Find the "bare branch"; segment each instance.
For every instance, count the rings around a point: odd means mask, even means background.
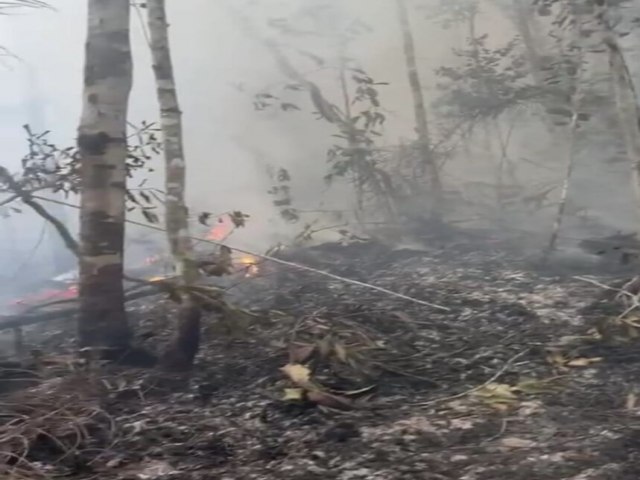
[[[37,202],[29,191],[25,191],[5,167],[0,166],[0,180],[4,182],[10,191],[14,192],[15,199],[19,198],[26,205],[33,209],[34,211],[48,222],[52,224],[65,243],[65,245],[74,255],[79,256],[80,249],[78,244],[64,224],[58,219],[47,211],[44,207]]]
[[[49,4],[44,1],[40,0],[6,0],[4,1],[0,1],[0,15],[4,15],[9,14],[18,9],[23,8],[51,8]]]

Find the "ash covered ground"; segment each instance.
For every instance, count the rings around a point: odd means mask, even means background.
[[[627,276],[611,273],[580,278],[552,264],[541,271],[503,245],[460,241],[423,251],[391,248],[372,242],[324,245],[288,253],[290,260],[445,307],[445,311],[316,274],[264,262],[257,277],[244,279],[231,288],[229,297],[252,314],[229,319],[210,318],[205,325],[203,348],[190,375],[171,375],[153,370],[93,365],[76,367],[67,358],[73,325],[48,323],[27,335],[40,344],[50,362],[28,377],[30,385],[17,388],[6,377],[2,382],[0,449],[5,478],[133,479],[431,479],[435,480],[552,479],[635,479],[640,477],[640,401],[636,399],[640,358],[635,323],[610,321],[627,307],[601,285],[622,285]],[[131,315],[141,342],[151,349],[159,348],[171,333],[175,307],[160,295],[131,302]],[[313,385],[302,385],[286,364],[301,366]]]

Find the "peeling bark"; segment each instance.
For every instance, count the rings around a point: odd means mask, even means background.
[[[414,114],[420,151],[424,167],[428,174],[430,193],[433,199],[433,204],[430,212],[432,217],[439,218],[442,212],[443,190],[439,168],[431,146],[427,114],[415,53],[415,46],[405,0],[396,0],[398,17],[402,32],[404,53],[408,78],[413,99]]]
[[[148,0],[147,5],[150,45],[158,99],[164,145],[165,165],[165,184],[166,196],[165,211],[167,236],[177,272],[184,286],[189,286],[198,280],[198,271],[193,260],[192,245],[189,234],[188,211],[185,201],[185,182],[186,166],[183,143],[181,111],[179,105],[176,84],[173,71],[168,31],[167,15],[164,0]],[[175,336],[165,354],[164,363],[167,368],[184,370],[191,367],[199,348],[201,309],[197,302],[184,292]]]
[[[129,34],[130,7],[129,0],[88,0],[88,28],[85,56],[83,106],[77,139],[80,155],[80,173],[82,182],[80,224],[79,299],[80,303],[79,342],[81,346],[97,346],[118,349],[128,348],[131,336],[124,307],[123,264],[126,173],[126,126],[129,96],[132,84],[132,64]]]

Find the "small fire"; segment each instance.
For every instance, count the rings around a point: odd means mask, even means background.
[[[234,223],[225,216],[220,218],[217,222],[209,231],[206,236],[207,240],[217,241],[221,241],[227,238],[232,232],[234,228]]]
[[[147,279],[147,281],[152,282],[158,282],[164,280],[165,280],[169,277],[160,275],[158,276],[153,276]]]
[[[246,254],[236,260],[237,264],[239,264],[241,270],[245,270],[245,276],[250,277],[255,276],[259,273],[258,258],[251,255]]]
[[[161,258],[161,256],[159,255],[151,255],[153,256],[146,257],[144,260],[144,264],[148,266],[157,263]]]
[[[49,289],[45,290],[42,292],[22,298],[14,300],[11,304],[15,306],[22,305],[28,305],[52,301],[76,298],[78,294],[78,286],[74,284],[64,289],[57,290]]]

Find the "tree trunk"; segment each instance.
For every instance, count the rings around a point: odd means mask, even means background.
[[[131,338],[124,307],[123,266],[126,173],[126,126],[129,94],[132,86],[132,64],[129,33],[130,8],[129,0],[88,0],[88,30],[85,54],[83,105],[77,140],[80,154],[81,194],[79,284],[80,315],[79,322],[79,343],[83,346],[99,346],[117,349],[127,348]]]
[[[535,6],[528,0],[513,0],[513,22],[522,40],[523,45],[529,71],[533,80],[535,86],[542,92],[551,92],[552,90],[547,82],[547,76],[544,71],[544,67],[539,41],[534,34],[531,27],[535,13]],[[552,138],[552,141],[557,141],[559,145],[562,141],[557,134],[556,122],[552,114],[548,113],[552,107],[557,107],[559,102],[563,102],[570,106],[570,100],[565,100],[564,96],[556,93],[552,96],[544,94],[543,106],[546,113],[544,117],[545,128]],[[571,84],[571,76],[565,73],[564,78],[561,80],[567,85]]]
[[[433,204],[430,212],[432,217],[439,218],[442,213],[443,194],[439,168],[431,147],[427,115],[423,93],[415,55],[415,47],[405,0],[396,0],[398,17],[402,32],[404,53],[410,87],[413,99],[414,113],[421,157],[425,168],[428,173],[430,193],[433,199]]]
[[[609,65],[612,85],[615,94],[616,108],[623,135],[631,172],[632,186],[638,205],[640,205],[640,109],[638,105],[638,99],[630,73],[628,65],[619,43],[617,36],[611,25],[609,17],[609,5],[607,0],[600,0],[596,5],[594,16],[597,24],[601,30],[602,39],[609,52]]]
[[[179,105],[170,49],[167,18],[164,0],[148,0],[147,5],[151,52],[157,91],[164,145],[166,202],[165,207],[167,236],[177,272],[185,287],[197,281],[198,273],[193,260],[191,239],[189,235],[188,212],[185,202],[185,179],[186,167],[183,144],[181,113]],[[186,293],[182,295],[182,303],[175,336],[165,354],[164,363],[167,368],[183,370],[191,367],[199,347],[201,310],[194,299]]]
[[[514,22],[519,33],[522,39],[523,44],[525,48],[525,53],[530,72],[536,86],[543,89],[545,85],[545,77],[543,71],[543,66],[533,33],[531,29],[530,21],[530,17],[533,13],[532,3],[525,0],[513,0],[514,16]]]
[[[556,249],[560,232],[565,215],[570,185],[572,180],[575,162],[575,148],[579,114],[578,109],[578,99],[573,103],[573,112],[570,127],[570,136],[567,148],[566,172],[564,177],[559,201],[558,208],[547,247],[544,251],[542,259],[543,264],[547,262]]]

